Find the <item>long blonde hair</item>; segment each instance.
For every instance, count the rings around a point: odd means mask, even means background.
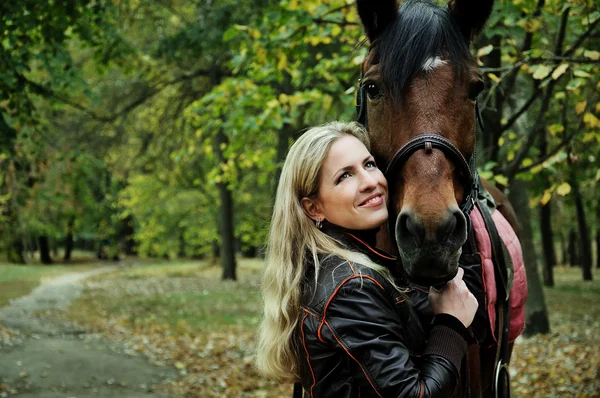
[[[359,253],[343,249],[338,242],[318,229],[313,221],[305,213],[301,203],[303,197],[317,197],[322,164],[334,142],[347,134],[358,138],[370,151],[370,143],[366,131],[356,123],[334,122],[312,128],[302,135],[291,147],[283,166],[278,186],[270,229],[262,288],[264,304],[264,314],[259,330],[259,337],[256,363],[260,372],[267,377],[280,382],[290,382],[298,379],[298,358],[293,336],[299,318],[300,306],[301,285],[305,272],[305,254],[311,253],[316,275],[318,275],[320,266],[317,255],[323,253],[334,255],[346,260],[359,263],[375,270],[394,284],[392,276],[386,268],[374,263],[366,256]]]

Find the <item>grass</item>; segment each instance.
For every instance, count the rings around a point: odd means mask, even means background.
[[[143,264],[100,276],[90,281],[84,294],[70,309],[70,317],[85,327],[101,332],[107,336],[131,341],[134,349],[147,352],[186,372],[174,387],[177,395],[210,397],[229,396],[289,396],[291,387],[268,382],[257,374],[252,366],[256,332],[262,309],[259,290],[262,261],[243,259],[238,262],[238,282],[221,281],[221,268],[203,262],[167,263],[163,262]],[[600,270],[594,270],[594,282],[582,282],[580,268],[556,267],[555,272],[556,287],[544,289],[552,330],[552,334],[519,339],[514,351],[515,360],[511,367],[517,372],[513,380],[515,397],[543,397],[582,396],[595,396],[588,393],[595,385],[590,377],[596,366],[593,352],[598,343],[596,336],[600,330],[600,280]],[[575,371],[564,367],[564,357],[557,352],[576,350],[582,353]],[[572,377],[564,380],[552,375],[570,373]],[[239,374],[240,378],[233,380],[231,374]]]
[[[95,264],[83,261],[79,257],[74,264],[65,264],[43,265],[37,264],[19,265],[0,263],[0,307],[8,304],[11,299],[23,296],[28,294],[46,278],[55,277],[64,273],[80,271],[91,269]]]
[[[151,328],[156,326],[181,332],[185,331],[206,332],[220,330],[225,327],[235,326],[243,328],[254,328],[258,324],[262,307],[258,291],[258,283],[260,276],[260,261],[243,259],[238,268],[238,281],[221,281],[220,276],[220,269],[201,261],[174,264],[172,263],[146,264],[112,273],[98,278],[90,284],[87,294],[72,307],[71,314],[77,319],[90,323],[94,318],[110,314],[123,326],[134,328]]]

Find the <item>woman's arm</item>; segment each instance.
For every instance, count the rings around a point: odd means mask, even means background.
[[[453,392],[458,378],[460,363],[467,350],[466,337],[468,333],[462,323],[450,315],[437,316],[429,335],[426,349],[418,365],[412,360],[408,347],[403,343],[402,323],[389,292],[383,288],[385,282],[367,278],[355,278],[347,281],[330,301],[325,313],[324,327],[320,333],[323,339],[346,353],[356,366],[357,372],[356,377],[366,381],[379,397],[413,397],[448,396]]]

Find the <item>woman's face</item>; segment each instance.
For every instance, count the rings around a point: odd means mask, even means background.
[[[362,142],[350,135],[346,135],[334,142],[322,165],[318,197],[314,202],[316,209],[321,213],[320,220],[324,219],[334,224],[348,229],[363,230],[376,228],[383,224],[388,218],[387,204],[388,185],[384,175],[377,167],[372,156]]]

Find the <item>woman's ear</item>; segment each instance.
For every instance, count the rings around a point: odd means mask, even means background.
[[[323,221],[325,218],[321,209],[320,203],[319,203],[318,199],[311,199],[307,197],[301,198],[301,204],[305,213],[310,218],[315,221]]]

